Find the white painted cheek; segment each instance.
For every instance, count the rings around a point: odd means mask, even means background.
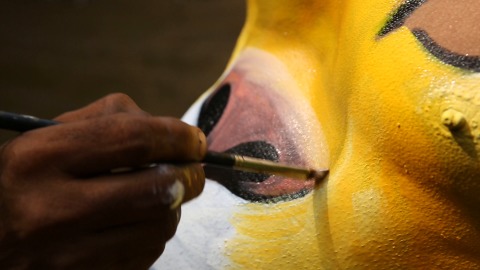
[[[182,217],[175,236],[167,243],[165,251],[153,266],[153,269],[224,269],[231,264],[224,252],[225,244],[227,240],[232,238],[235,232],[230,222],[235,206],[242,202],[219,184],[208,180],[202,195],[198,198],[182,206]]]
[[[207,180],[203,193],[197,198],[187,203],[182,206],[182,216],[175,236],[167,243],[165,251],[152,267],[151,269],[224,269],[232,264],[225,255],[225,244],[227,240],[232,238],[235,233],[234,229],[231,224],[231,219],[236,206],[244,202],[235,196],[225,188],[216,182]],[[184,121],[190,124],[196,124],[201,105],[206,96],[204,95],[189,109],[183,118]]]

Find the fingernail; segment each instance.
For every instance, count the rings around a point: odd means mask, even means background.
[[[169,187],[167,191],[170,196],[171,199],[169,203],[170,203],[170,209],[175,209],[179,207],[183,200],[185,194],[185,190],[184,186],[179,180],[175,180],[175,181],[172,186]]]
[[[202,160],[204,157],[206,153],[207,149],[207,142],[205,134],[199,129],[198,130],[198,135],[199,155],[199,160]]]

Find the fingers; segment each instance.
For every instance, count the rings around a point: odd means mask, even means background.
[[[166,165],[159,165],[152,168],[116,175],[116,174],[100,177],[93,180],[89,180],[90,187],[86,188],[85,192],[90,192],[95,189],[95,197],[89,200],[95,203],[97,208],[108,208],[110,204],[116,205],[125,202],[125,209],[155,208],[156,207],[174,209],[180,206],[181,203],[186,202],[197,196],[202,192],[205,182],[205,177],[203,169],[200,164],[191,164],[182,166]]]
[[[47,183],[34,183],[35,186],[10,187],[6,190],[9,194],[5,206],[15,211],[15,216],[10,217],[10,226],[25,239],[31,239],[39,235],[75,232],[92,232],[144,222],[151,222],[155,220],[164,222],[165,226],[159,229],[167,232],[168,239],[173,235],[172,224],[176,225],[179,220],[179,205],[199,195],[203,189],[205,180],[203,170],[199,164],[181,166],[164,165],[153,168],[121,174],[116,174],[87,179]],[[176,214],[172,220],[172,211]]]
[[[26,133],[15,140],[9,147],[14,147],[15,156],[19,158],[19,164],[32,164],[44,166],[54,164],[61,171],[79,176],[89,176],[101,173],[105,173],[117,168],[142,166],[146,164],[165,162],[179,162],[200,161],[206,153],[206,137],[198,128],[190,126],[177,119],[165,117],[140,116],[122,113],[81,121],[62,124]]]
[[[86,132],[73,134],[64,141],[63,149],[67,151],[60,153],[59,159],[64,155],[69,155],[68,162],[64,162],[64,170],[76,174],[88,173],[93,174],[106,172],[116,168],[141,166],[152,163],[201,161],[206,151],[206,139],[204,135],[198,128],[190,126],[176,119],[161,117],[136,117],[128,115],[119,114],[114,116],[97,119],[88,122],[76,123],[75,130],[82,130]]]
[[[100,177],[83,181],[74,182],[65,188],[78,190],[80,200],[84,203],[72,206],[64,217],[59,217],[55,219],[71,220],[78,225],[84,224],[83,227],[97,228],[117,226],[135,222],[140,222],[158,219],[165,220],[165,215],[170,211],[178,209],[181,203],[188,201],[202,193],[205,181],[203,169],[200,164],[193,164],[183,166],[163,165],[143,170]],[[179,221],[175,218],[175,224]]]
[[[147,268],[163,250],[166,241],[174,235],[180,215],[180,204],[197,196],[203,189],[205,178],[201,164],[188,164],[202,159],[206,152],[206,136],[197,128],[188,125],[177,119],[150,116],[143,112],[130,99],[117,95],[113,95],[79,110],[65,114],[57,118],[61,124],[24,133],[0,149],[0,182],[2,198],[1,224],[12,238],[13,246],[3,241],[4,245],[12,247],[20,252],[12,257],[12,262],[34,259],[38,268],[53,269],[57,268],[80,269],[100,268],[107,269],[130,269]],[[131,171],[120,173],[110,173],[115,169],[123,167],[137,168]],[[162,163],[156,167],[144,167],[153,163]]]
[[[140,110],[130,98],[122,94],[113,94],[93,103],[82,109],[65,114],[57,118],[62,124],[27,132],[17,138],[9,147],[19,159],[20,163],[36,165],[38,170],[40,166],[52,167],[53,163],[58,170],[84,177],[106,172],[123,167],[136,167],[155,162],[177,162],[200,161],[206,153],[206,142],[205,135],[198,128],[190,126],[177,119],[165,117],[153,117]]]

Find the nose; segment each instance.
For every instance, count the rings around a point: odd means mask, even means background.
[[[288,100],[277,93],[275,89],[261,84],[253,83],[243,74],[234,70],[228,75],[220,86],[203,103],[198,120],[198,126],[205,132],[210,150],[237,154],[300,166],[305,166],[306,162],[302,157],[299,150],[305,146],[299,145],[296,139],[297,131],[302,129],[299,118],[292,120],[295,116],[294,108],[290,104]],[[216,181],[223,185],[235,195],[249,201],[269,203],[294,199],[308,194],[314,188],[314,181],[304,181],[273,175],[240,172],[206,165],[205,171],[208,178]]]

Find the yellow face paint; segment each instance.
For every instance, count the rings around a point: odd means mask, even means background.
[[[388,17],[400,5],[401,1],[283,1],[281,5],[276,2],[250,0],[247,22],[231,63],[233,67],[244,51],[254,48],[270,54],[285,65],[298,87],[289,87],[296,96],[308,98],[325,136],[331,173],[328,179],[311,194],[301,199],[272,205],[248,204],[239,206],[231,221],[238,234],[227,243],[227,253],[233,263],[233,268],[254,269],[308,269],[361,268],[424,267],[436,265],[474,266],[473,254],[462,250],[480,250],[478,226],[480,220],[478,206],[479,185],[478,138],[480,78],[478,74],[450,66],[432,56],[405,25],[383,37],[377,36]],[[468,128],[460,127],[453,132],[445,123],[452,113],[463,119]]]
[[[295,163],[292,154],[301,153],[303,164],[331,169],[325,181],[296,197],[282,197],[274,203],[253,199],[280,189],[289,194],[296,190],[289,181],[249,183],[230,191],[245,199],[233,203],[228,219],[232,230],[220,248],[227,261],[222,267],[233,269],[383,269],[480,268],[480,164],[478,155],[480,135],[480,74],[474,61],[468,65],[454,59],[455,55],[437,56],[444,53],[439,47],[429,47],[426,36],[416,35],[416,26],[422,26],[421,16],[436,17],[432,12],[447,14],[435,6],[469,11],[460,5],[475,5],[471,0],[452,3],[444,0],[430,0],[423,4],[424,12],[416,14],[423,1],[376,0],[372,1],[352,0],[287,0],[283,1],[249,0],[247,21],[227,70],[215,87],[231,84],[231,96],[221,118],[209,137],[209,145],[219,151],[227,150],[237,144],[255,140],[271,141],[279,151],[281,160]],[[431,23],[423,30],[440,41],[445,37],[437,26],[449,25],[448,20],[454,18],[444,15],[445,23]],[[283,146],[280,136],[286,132],[290,146]],[[250,111],[250,117],[233,117],[241,114],[242,108]],[[449,46],[466,51],[476,46]],[[477,16],[480,10],[476,9],[466,16]],[[386,24],[391,26],[389,31],[385,31]],[[405,23],[411,14],[413,19]]]

